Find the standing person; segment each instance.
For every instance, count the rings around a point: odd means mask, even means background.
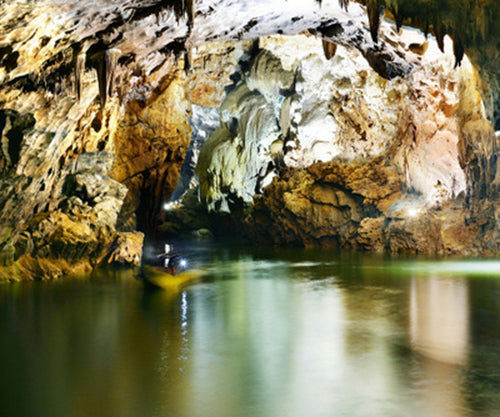
[[[166,258],[167,270],[168,273],[172,275],[176,275],[178,271],[179,261],[179,256],[175,255],[171,256],[173,257]]]
[[[180,272],[180,268],[184,268],[186,264],[185,260],[180,258],[179,254],[172,253],[172,245],[168,244],[165,244],[165,252],[159,256],[165,258],[164,263],[164,267],[168,274],[175,275]]]

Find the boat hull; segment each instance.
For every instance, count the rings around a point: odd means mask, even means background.
[[[199,270],[190,270],[181,272],[175,275],[173,275],[163,270],[147,266],[144,269],[144,274],[143,279],[145,284],[156,288],[160,288],[165,290],[176,291],[200,281],[205,274],[205,271]]]

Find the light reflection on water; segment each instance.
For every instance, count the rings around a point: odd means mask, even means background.
[[[459,365],[465,365],[468,359],[469,337],[469,315],[468,288],[465,279],[448,279],[437,276],[430,276],[429,278],[413,279],[411,283],[410,328],[411,342],[415,350],[426,356],[441,362]]]
[[[448,416],[495,415],[500,409],[500,302],[500,281],[487,276],[470,278],[466,270],[462,274],[439,273],[431,263],[390,260],[375,257],[319,251],[275,251],[261,252],[215,250],[199,255],[198,263],[209,268],[210,278],[177,294],[145,291],[132,276],[112,272],[89,280],[0,286],[0,375],[0,416],[181,416],[189,417],[288,416]]]
[[[462,416],[467,415],[464,392],[465,387],[457,369],[466,367],[469,356],[469,311],[468,288],[465,279],[442,278],[435,275],[429,277],[418,279],[413,278],[411,283],[410,324],[410,336],[413,349],[424,356],[422,363],[422,372],[429,383],[422,390],[424,415],[437,415]]]
[[[500,276],[500,261],[494,260],[483,260],[481,261],[459,261],[423,262],[401,263],[398,267],[403,271],[411,271],[415,273],[423,275],[434,274],[462,275],[475,276]]]

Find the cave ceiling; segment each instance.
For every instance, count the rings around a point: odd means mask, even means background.
[[[330,55],[336,51],[328,42],[358,49],[377,72],[385,78],[408,75],[419,62],[419,57],[401,46],[390,23],[384,16],[396,22],[397,26],[410,25],[435,35],[441,47],[446,33],[454,39],[454,51],[458,65],[465,51],[482,71],[490,86],[489,108],[493,109],[497,94],[500,63],[498,41],[500,33],[500,3],[494,0],[364,0],[357,2],[346,0],[255,0],[251,2],[240,0],[178,0],[174,1],[152,0],[96,0],[91,3],[79,0],[43,0],[37,1],[9,0],[0,4],[0,87],[5,88],[37,89],[41,87],[57,93],[64,89],[70,78],[76,80],[76,97],[79,93],[78,79],[85,68],[94,67],[98,74],[101,103],[106,102],[106,95],[111,92],[113,80],[123,74],[135,74],[147,79],[152,88],[168,70],[172,57],[184,59],[184,65],[189,69],[189,51],[194,47],[212,41],[250,39],[272,34],[295,34],[307,31],[325,39],[325,54]]]

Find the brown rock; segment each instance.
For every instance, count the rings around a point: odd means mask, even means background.
[[[265,190],[261,197],[257,197],[251,213],[245,220],[251,233],[258,239],[261,233],[267,239],[275,242],[309,246],[328,245],[347,247],[380,247],[382,243],[370,242],[370,237],[376,232],[368,232],[368,221],[362,222],[369,212],[380,212],[377,207],[385,201],[387,205],[400,195],[398,179],[394,172],[377,160],[370,163],[353,163],[349,164],[342,162],[318,163],[313,165],[306,170],[290,171],[287,176],[276,178]],[[363,236],[358,242],[356,238],[360,222],[363,223]]]
[[[358,233],[357,240],[358,244],[365,250],[382,253],[385,250],[386,240],[384,232],[384,224],[386,220],[384,217],[371,218],[367,217],[360,222],[357,232]]]
[[[189,106],[185,96],[183,74],[175,69],[171,74],[165,89],[152,97],[147,104],[133,99],[127,103],[124,117],[119,123],[115,138],[117,156],[111,172],[111,177],[129,188],[118,224],[119,229],[134,230],[137,226],[153,235],[160,220],[159,216],[164,203],[168,201],[178,181],[180,170],[191,136],[191,129],[189,123]],[[143,220],[142,224],[136,225],[135,216],[137,211],[140,211],[140,216]]]
[[[189,101],[193,104],[205,107],[220,107],[225,94],[225,88],[233,82],[230,77],[237,70],[238,62],[245,48],[251,44],[251,41],[247,41],[235,48],[234,42],[218,42],[207,45],[200,46],[193,55],[193,60],[192,69],[186,81],[186,89],[188,93]]]
[[[377,158],[370,161],[365,160],[349,162],[339,162],[335,161],[315,164],[308,168],[308,170],[316,181],[344,188],[349,191],[364,198],[364,204],[372,204],[382,211],[387,210],[392,203],[400,197],[401,193],[401,182],[400,177],[395,168],[385,164],[384,158]]]
[[[7,227],[0,227],[0,266],[8,266],[14,263],[16,254],[16,252],[12,235],[12,230]]]
[[[109,264],[132,266],[140,266],[142,255],[142,249],[144,238],[144,234],[139,232],[130,233],[124,232],[117,235],[111,248],[111,252],[105,262]]]
[[[411,253],[416,254],[420,253],[442,255],[443,245],[441,231],[441,223],[431,215],[426,214],[415,218],[395,219],[389,223],[386,229],[387,250],[391,253]]]

